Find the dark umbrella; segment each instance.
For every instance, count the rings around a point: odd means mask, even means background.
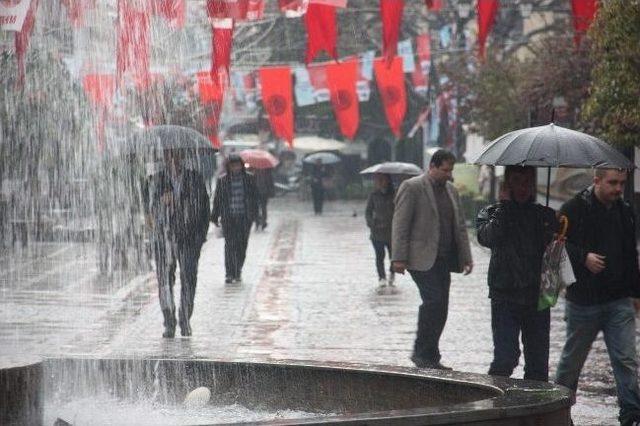
[[[214,156],[215,152],[209,140],[205,136],[193,129],[174,125],[161,125],[147,128],[134,134],[130,141],[125,146],[125,153],[140,156],[149,161],[155,161],[162,160],[165,151],[179,151],[184,155],[186,168],[199,170],[206,179],[214,175]]]
[[[318,152],[307,155],[304,159],[303,162],[311,164],[315,164],[319,160],[323,165],[334,164],[341,162],[341,158],[337,154],[330,152]]]
[[[497,165],[506,166],[513,165],[524,166],[545,167],[549,168],[547,180],[547,205],[549,200],[550,168],[560,167],[573,168],[633,169],[634,165],[622,154],[605,142],[587,134],[552,124],[522,129],[508,133],[496,139],[488,146],[482,152],[472,163],[478,165]]]
[[[360,174],[365,175],[379,173],[394,175],[419,175],[423,173],[423,170],[414,164],[413,163],[399,162],[386,162],[378,164],[369,167],[361,171]]]

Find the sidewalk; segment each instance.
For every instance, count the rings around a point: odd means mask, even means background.
[[[40,278],[25,288],[7,287],[7,278],[3,276],[3,299],[11,302],[0,304],[0,344],[23,344],[39,353],[55,354],[82,353],[106,356],[140,356],[189,357],[260,361],[284,360],[288,359],[398,365],[409,366],[420,300],[416,286],[408,275],[399,277],[397,294],[376,294],[377,279],[373,252],[364,221],[364,202],[328,202],[324,216],[313,216],[311,204],[278,198],[271,203],[269,225],[265,232],[252,232],[242,284],[224,285],[223,240],[215,238],[212,228],[200,258],[199,277],[192,322],[193,336],[189,338],[162,339],[162,320],[153,276],[149,275],[128,282],[119,293],[93,292],[94,284],[85,284],[83,276],[93,270],[90,261],[67,254],[56,257],[57,267],[77,282],[72,285],[78,291],[57,293]],[[453,274],[449,316],[441,343],[443,362],[459,370],[486,374],[492,355],[490,311],[486,281],[489,252],[477,245],[472,234],[475,269],[469,276]],[[576,424],[616,424],[617,409],[612,376],[605,347],[600,337],[595,343],[584,371],[578,405],[573,408]],[[552,377],[564,342],[561,302],[552,312],[551,358],[550,362]],[[42,316],[38,321],[29,321],[30,312],[42,310],[55,318],[43,328]],[[513,377],[523,377],[521,365]]]

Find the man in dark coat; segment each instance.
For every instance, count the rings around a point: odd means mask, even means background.
[[[226,274],[225,283],[241,282],[241,273],[244,263],[252,224],[257,216],[257,190],[254,176],[246,172],[244,163],[238,154],[230,154],[226,163],[226,174],[218,179],[215,191],[211,219],[215,226],[222,225],[222,229],[225,240],[225,266]]]
[[[556,381],[576,392],[580,373],[595,337],[602,331],[611,362],[617,390],[620,423],[624,425],[638,424],[640,420],[640,396],[637,371],[636,326],[635,317],[640,308],[640,277],[636,244],[634,212],[621,198],[627,178],[626,171],[617,170],[597,169],[592,185],[562,206],[561,213],[567,216],[569,222],[566,247],[577,280],[566,291],[566,306],[567,338],[557,370]]]
[[[197,271],[201,248],[205,241],[208,229],[209,205],[209,198],[202,175],[195,171],[182,168],[182,154],[178,151],[167,151],[165,153],[165,162],[167,169],[154,176],[151,180],[148,191],[149,195],[150,219],[154,240],[154,250],[161,308],[163,313],[165,330],[162,337],[174,337],[176,324],[173,291],[177,263],[180,264],[181,295],[179,313],[179,323],[182,336],[191,336],[190,318],[193,312],[197,277]]]
[[[258,213],[256,217],[256,230],[260,229],[264,230],[267,226],[267,207],[269,198],[275,197],[275,186],[273,176],[273,170],[269,168],[270,169],[256,169],[254,172],[257,188],[258,204]]]
[[[394,199],[395,195],[390,175],[386,174],[376,173],[374,176],[374,184],[375,189],[369,195],[365,211],[365,217],[367,225],[370,229],[370,238],[374,248],[376,260],[376,267],[378,275],[378,287],[381,289],[388,285],[394,287],[395,274],[391,267],[389,276],[387,280],[384,264],[385,252],[385,247],[391,259],[391,243],[392,223],[394,211]]]
[[[317,159],[312,168],[311,172],[310,183],[314,209],[314,213],[317,215],[321,215],[323,210],[323,206],[325,194],[324,180],[329,177],[329,174],[321,159]]]
[[[534,203],[535,168],[531,167],[507,166],[505,173],[505,183],[499,202],[480,211],[476,220],[477,236],[480,244],[491,249],[491,255],[488,274],[489,294],[491,301],[491,319],[494,349],[494,357],[488,374],[509,377],[518,364],[520,355],[519,338],[521,333],[525,362],[525,379],[548,381],[548,369],[550,320],[550,309],[537,310],[540,285],[543,253],[559,226],[553,209]]]

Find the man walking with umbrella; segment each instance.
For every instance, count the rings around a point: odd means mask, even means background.
[[[463,272],[468,275],[473,267],[469,242],[465,222],[456,189],[450,182],[456,156],[441,148],[432,155],[428,171],[422,175],[411,178],[403,182],[399,188],[395,200],[395,210],[392,223],[392,266],[394,271],[401,274],[408,270],[419,289],[422,301],[419,311],[417,334],[411,359],[419,368],[452,369],[442,365],[440,361],[439,340],[447,319],[451,272]]]
[[[149,188],[151,221],[154,238],[154,250],[161,308],[163,313],[165,330],[162,337],[172,338],[175,334],[176,323],[173,290],[177,262],[180,266],[181,296],[178,318],[182,336],[191,336],[190,319],[193,313],[198,264],[202,245],[206,239],[208,229],[209,199],[203,177],[197,171],[182,169],[183,153],[179,150],[164,150],[166,169],[153,177]]]
[[[254,176],[246,172],[243,160],[238,154],[230,154],[226,162],[226,174],[219,178],[215,189],[211,220],[215,226],[222,225],[223,234],[225,239],[225,268],[226,272],[225,283],[241,282],[241,274],[244,263],[252,224],[257,216],[257,190]]]
[[[550,330],[550,309],[538,310],[543,253],[559,226],[553,210],[535,203],[535,167],[507,166],[505,172],[505,181],[499,202],[480,211],[476,220],[477,237],[480,244],[491,249],[491,256],[488,274],[489,296],[491,300],[491,321],[494,349],[494,357],[488,373],[492,375],[510,377],[518,363],[520,355],[519,336],[522,335],[525,364],[524,379],[548,381],[549,334]]]
[[[566,246],[577,281],[566,290],[566,306],[567,338],[557,371],[556,382],[565,386],[576,392],[579,376],[592,344],[598,333],[602,331],[612,365],[620,410],[619,419],[622,425],[634,425],[640,423],[640,394],[638,383],[635,315],[640,309],[640,277],[636,245],[634,212],[621,198],[627,178],[627,171],[612,169],[596,169],[593,185],[580,193],[562,206],[561,213],[567,216],[569,223]]]

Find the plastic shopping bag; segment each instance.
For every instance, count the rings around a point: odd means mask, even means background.
[[[560,220],[562,225],[562,229],[557,238],[552,241],[547,247],[543,255],[541,277],[540,292],[538,302],[538,310],[543,310],[553,306],[557,303],[558,296],[561,291],[575,282],[575,276],[565,246],[564,236],[568,225],[568,220],[565,216],[561,216]]]

